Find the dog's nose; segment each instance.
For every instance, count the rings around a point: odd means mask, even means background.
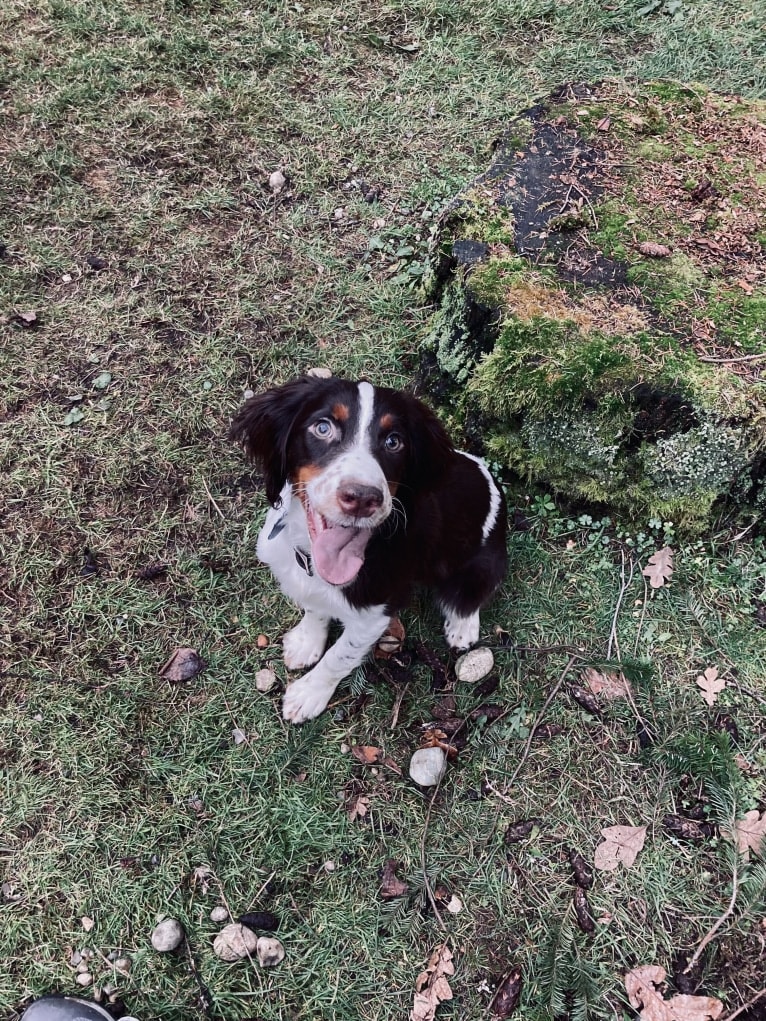
[[[337,491],[337,500],[341,510],[346,514],[359,518],[370,517],[383,505],[383,493],[378,487],[352,482],[342,482]]]

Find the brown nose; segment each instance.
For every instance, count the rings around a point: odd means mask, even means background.
[[[382,505],[383,501],[383,493],[379,488],[372,486],[351,482],[342,482],[337,491],[337,502],[344,513],[357,518],[371,517]]]

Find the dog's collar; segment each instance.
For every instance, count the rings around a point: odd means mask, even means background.
[[[295,559],[298,565],[309,577],[313,577],[313,572],[312,561],[310,553],[297,547],[294,550]]]

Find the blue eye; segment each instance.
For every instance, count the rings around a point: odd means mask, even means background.
[[[319,438],[325,440],[333,439],[337,433],[337,428],[331,420],[327,419],[321,419],[310,426],[310,431]]]
[[[391,433],[386,436],[384,443],[385,447],[388,452],[398,452],[403,446],[403,442],[397,433]]]

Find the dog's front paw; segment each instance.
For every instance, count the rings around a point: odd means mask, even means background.
[[[327,624],[306,616],[299,624],[284,635],[283,640],[283,656],[285,664],[289,670],[299,670],[308,668],[316,664],[323,655],[327,639]]]
[[[451,649],[459,651],[467,649],[478,642],[480,631],[480,619],[478,612],[468,617],[462,617],[450,614],[446,616],[444,629],[447,643]]]
[[[333,694],[336,686],[327,684],[313,678],[310,673],[287,686],[283,701],[283,719],[298,724],[305,722],[318,716],[326,709]]]

